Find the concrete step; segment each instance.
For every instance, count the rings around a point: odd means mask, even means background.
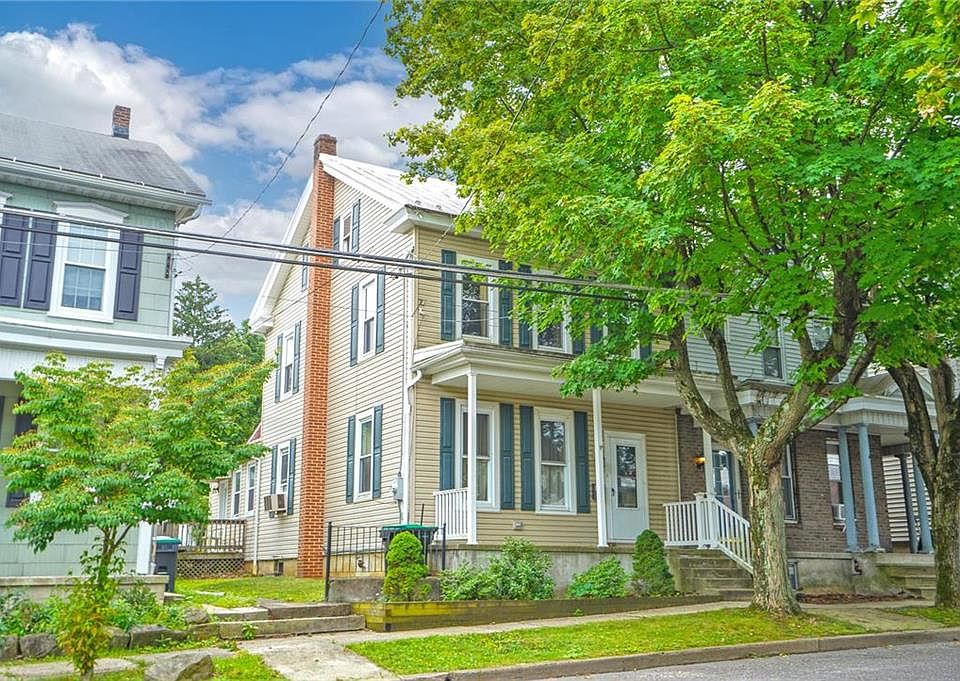
[[[685,572],[694,577],[706,578],[711,577],[717,577],[721,578],[730,577],[745,577],[749,578],[749,573],[736,566],[727,565],[721,567],[697,566],[685,568]]]
[[[700,586],[709,587],[716,589],[731,588],[752,588],[753,582],[749,576],[736,576],[734,577],[706,578],[694,579],[694,583]]]
[[[313,617],[290,619],[274,619],[251,621],[220,622],[197,625],[190,628],[191,633],[195,639],[211,638],[232,639],[243,639],[351,631],[364,629],[365,623],[364,617],[359,615]]]
[[[882,568],[882,572],[891,578],[895,579],[917,577],[928,577],[935,580],[935,569],[918,566],[890,566]]]
[[[269,619],[269,613],[266,608],[256,607],[225,608],[209,605],[202,606],[212,618],[218,621],[224,622],[253,621],[260,621]]]
[[[258,606],[266,610],[269,614],[269,619],[274,620],[345,616],[353,614],[352,606],[348,603],[292,603],[259,599],[257,602]]]
[[[735,600],[739,601],[746,600],[751,600],[753,596],[753,589],[726,589],[720,591],[719,594],[723,600]]]

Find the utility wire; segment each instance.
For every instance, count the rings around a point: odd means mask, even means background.
[[[374,13],[368,21],[331,86],[323,98],[318,107],[291,148],[286,153],[268,181],[260,190],[255,198],[225,232],[222,236],[227,236],[240,224],[254,207],[258,205],[260,201],[271,186],[276,181],[283,169],[292,157],[331,97],[361,46],[374,22],[384,7],[386,0],[380,0]],[[192,259],[199,256],[202,252],[188,257]]]

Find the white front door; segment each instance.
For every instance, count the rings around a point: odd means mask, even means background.
[[[606,443],[604,467],[608,493],[608,533],[611,541],[633,542],[638,534],[649,527],[645,443],[645,437],[641,434],[608,434]]]

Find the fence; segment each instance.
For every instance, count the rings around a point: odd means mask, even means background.
[[[179,550],[183,552],[208,553],[240,553],[244,552],[246,523],[245,519],[215,519],[203,524],[182,524],[164,523],[155,530],[155,536],[161,535],[177,537],[180,541]]]
[[[391,537],[395,534],[394,530],[377,526],[336,525],[329,522],[327,526],[325,560],[325,575],[326,591],[329,592],[330,579],[338,577],[382,577],[386,569],[386,551]],[[427,527],[417,527],[406,530],[418,535],[424,545],[423,552],[423,560],[433,574],[446,568],[446,543],[445,528]]]
[[[664,504],[667,524],[666,546],[696,546],[700,548],[715,549],[719,550],[752,574],[753,573],[749,522],[713,496],[699,493],[694,501],[675,502]]]

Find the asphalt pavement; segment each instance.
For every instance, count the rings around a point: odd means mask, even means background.
[[[960,677],[960,642],[908,645],[763,658],[659,668],[640,671],[573,677],[565,677],[564,681],[814,681],[838,679],[844,681],[902,681],[909,679],[920,681],[957,681]]]

